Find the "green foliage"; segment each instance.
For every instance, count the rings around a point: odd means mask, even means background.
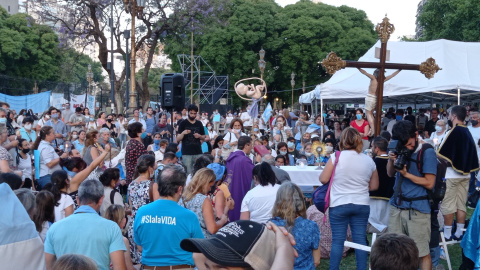
[[[430,0],[423,6],[423,11],[418,18],[419,22],[424,28],[422,40],[446,39],[460,41],[480,41],[480,33],[479,29],[480,21],[480,6],[477,0]]]
[[[42,80],[56,80],[58,77],[61,56],[58,51],[58,39],[55,33],[48,27],[34,23],[32,18],[25,14],[19,13],[11,16],[7,14],[5,10],[0,7],[0,72],[7,75],[23,77]]]
[[[84,89],[88,86],[88,82],[86,76],[87,71],[88,73],[88,65],[91,64],[93,75],[93,80],[96,82],[101,82],[106,78],[102,74],[103,68],[99,62],[94,62],[91,58],[84,54],[78,52],[73,49],[61,49],[61,55],[62,57],[60,67],[61,67],[59,76],[59,80],[65,82],[77,83],[82,85],[81,92],[77,94],[84,93]]]
[[[172,70],[169,70],[161,68],[151,68],[148,74],[148,89],[150,94],[153,95],[159,95],[159,86],[161,78],[162,75],[168,73],[172,73]],[[140,69],[135,75],[136,79],[140,81],[143,76],[144,72],[144,69]]]
[[[272,0],[232,0],[228,9],[230,13],[226,24],[212,23],[203,34],[195,34],[194,41],[194,54],[201,55],[217,74],[229,74],[232,89],[234,83],[240,79],[260,75],[258,64],[259,57],[258,51],[263,47],[266,52],[265,60],[266,64],[264,78],[268,87],[270,100],[276,96],[286,101],[291,101],[291,92],[274,93],[275,90],[291,89],[290,74],[295,73],[296,88],[301,87],[303,79],[307,86],[320,83],[328,79],[325,72],[318,64],[330,51],[336,51],[338,55],[344,59],[356,60],[368,50],[376,41],[376,36],[373,30],[374,26],[367,18],[365,12],[344,6],[338,8],[324,4],[316,4],[307,0],[302,0],[293,5],[282,8]],[[172,59],[176,59],[177,54],[190,54],[190,32],[185,32],[167,39],[165,51]],[[180,68],[178,61],[173,61],[172,69],[178,72]]]

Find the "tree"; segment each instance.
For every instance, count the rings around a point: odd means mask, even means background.
[[[373,30],[373,25],[367,18],[365,12],[344,6],[338,8],[323,4],[316,4],[307,0],[302,0],[293,5],[289,5],[283,8],[278,5],[272,0],[232,0],[228,8],[228,18],[226,24],[212,22],[207,31],[200,35],[195,35],[195,54],[201,55],[218,74],[228,74],[230,78],[230,87],[240,79],[260,75],[257,62],[259,59],[258,52],[262,47],[266,52],[265,62],[267,62],[264,77],[268,88],[270,100],[277,97],[287,100],[291,100],[291,92],[274,92],[283,89],[290,89],[290,75],[293,71],[296,75],[296,87],[301,86],[304,79],[307,85],[317,84],[327,79],[326,74],[318,65],[318,61],[324,58],[327,53],[334,50],[345,59],[356,60],[370,48],[376,42],[376,36]],[[170,39],[166,46],[165,51],[172,59],[176,59],[176,55],[181,53],[190,54],[190,42],[188,32],[183,32],[176,37]],[[179,63],[173,61],[172,70],[180,71]]]
[[[20,13],[11,16],[0,6],[0,73],[11,76],[15,76],[40,80],[57,80],[61,59],[61,55],[58,50],[58,39],[56,34],[47,26],[36,24],[30,16]]]
[[[422,12],[418,18],[420,25],[424,28],[422,40],[446,39],[460,41],[480,41],[480,33],[478,30],[480,26],[480,6],[476,0],[429,0],[424,6]]]
[[[100,63],[94,61],[86,55],[78,52],[71,48],[67,48],[62,50],[61,51],[62,58],[60,67],[59,76],[59,81],[74,83],[81,85],[81,91],[74,94],[84,94],[87,86],[88,88],[88,82],[86,76],[88,69],[88,65],[90,64],[92,69],[93,77],[94,82],[103,82],[105,78],[102,74],[102,68]]]
[[[113,51],[125,57],[125,52],[121,45],[125,43],[122,34],[124,29],[129,29],[130,23],[130,14],[125,13],[126,8],[121,0],[63,0],[59,1],[37,0],[34,3],[41,19],[53,23],[55,27],[61,34],[61,44],[70,44],[74,42],[78,45],[94,44],[98,47],[99,53],[98,58],[103,68],[110,74],[107,64],[109,57],[110,42],[108,20],[110,16],[110,9],[113,5],[114,42]],[[148,78],[154,54],[166,31],[176,31],[176,29],[188,29],[192,22],[196,25],[196,31],[201,30],[200,26],[205,19],[211,20],[217,11],[221,11],[223,7],[222,0],[178,0],[172,1],[150,0],[136,20],[136,42],[133,51],[145,50],[147,57],[141,82],[136,80],[135,84],[142,103],[146,105],[150,99],[148,88]],[[116,106],[122,112],[125,99],[125,94],[118,92],[125,78],[125,69],[123,68],[120,77],[113,78],[115,82],[115,98]]]
[[[159,95],[159,87],[162,75],[168,73],[172,73],[172,71],[161,68],[151,68],[149,73],[148,76],[148,81],[147,86],[148,84],[148,90],[151,96],[152,95]],[[144,73],[144,69],[140,69],[136,74],[137,79],[138,79],[142,78]]]

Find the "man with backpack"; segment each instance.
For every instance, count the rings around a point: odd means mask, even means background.
[[[438,155],[446,160],[450,163],[451,167],[447,168],[446,179],[447,184],[445,196],[440,209],[444,217],[444,235],[447,241],[452,240],[458,240],[462,239],[466,216],[466,207],[467,195],[470,178],[470,173],[477,171],[479,167],[476,145],[470,132],[464,124],[467,112],[465,107],[457,105],[452,107],[448,117],[448,125],[452,128],[448,133],[439,148]],[[456,231],[452,236],[452,226],[455,213],[456,215]]]
[[[390,213],[388,229],[389,232],[405,234],[411,237],[415,242],[419,251],[419,255],[421,263],[420,269],[431,269],[431,260],[429,247],[431,228],[431,224],[430,217],[431,209],[428,190],[432,190],[435,184],[437,169],[437,160],[435,152],[432,147],[423,147],[418,138],[418,134],[414,125],[409,121],[403,120],[396,122],[392,129],[392,142],[397,143],[396,147],[389,152],[389,160],[387,164],[387,173],[390,177],[396,175],[394,190],[394,194],[390,200]],[[418,162],[419,156],[422,162]]]

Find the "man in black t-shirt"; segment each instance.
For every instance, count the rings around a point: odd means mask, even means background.
[[[202,123],[196,119],[198,111],[198,107],[194,104],[190,104],[187,109],[188,113],[188,118],[180,123],[178,127],[178,132],[176,138],[177,143],[182,143],[181,151],[182,155],[182,163],[186,166],[187,170],[187,174],[192,172],[194,162],[202,153],[201,145],[203,140],[205,140],[205,136],[204,127]]]
[[[416,123],[416,119],[414,115],[413,116],[413,112],[412,107],[407,107],[407,114],[404,118],[404,120],[407,120],[411,122],[415,125]]]
[[[438,120],[439,111],[437,108],[433,108],[431,111],[431,119],[428,121],[427,122],[424,131],[425,131],[425,135],[428,139],[435,131],[436,133],[435,127]]]
[[[394,192],[395,177],[389,177],[387,173],[387,169],[388,157],[387,152],[388,142],[385,138],[378,136],[372,141],[372,151],[378,174],[379,180],[379,188],[374,191],[370,191],[370,215],[368,220],[369,222],[367,229],[368,232],[373,233],[382,233],[386,231],[388,225],[390,205],[389,206],[389,201]]]

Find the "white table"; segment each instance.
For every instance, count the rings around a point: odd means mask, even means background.
[[[316,170],[317,166],[306,166],[302,168],[298,166],[280,166],[280,169],[282,169],[288,173],[293,183],[301,187],[304,192],[309,191],[313,191],[313,187],[322,185],[319,180],[320,173],[324,170]]]

